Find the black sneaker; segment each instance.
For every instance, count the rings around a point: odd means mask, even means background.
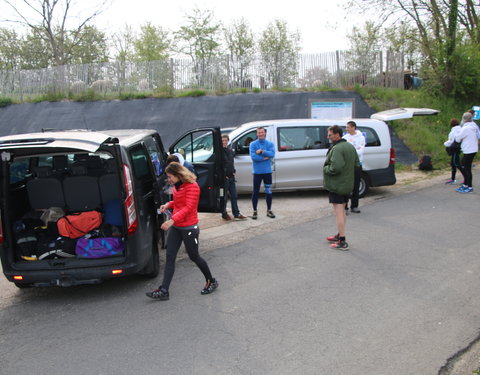
[[[344,251],[348,251],[349,249],[348,243],[346,241],[342,241],[340,240],[335,243],[331,244],[330,245],[331,248]]]
[[[274,213],[270,210],[267,210],[267,216],[271,218],[275,218],[275,217]]]
[[[167,291],[161,290],[160,288],[148,293],[147,291],[146,295],[151,298],[153,299],[160,300],[169,300],[169,292]]]
[[[256,210],[254,211],[253,212],[252,219],[256,220],[258,218],[258,214]]]
[[[207,281],[207,282],[201,292],[202,295],[209,294],[213,292],[214,290],[218,288],[218,283],[216,279],[211,280]]]

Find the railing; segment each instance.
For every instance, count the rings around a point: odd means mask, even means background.
[[[356,85],[381,87],[403,88],[403,57],[400,53],[379,52],[366,56],[357,56],[347,51],[316,54],[302,54],[290,59],[282,55],[265,57],[256,56],[241,60],[225,56],[213,58],[207,61],[193,61],[189,59],[168,59],[160,61],[140,62],[122,62],[118,61],[98,64],[70,65],[34,70],[16,70],[0,71],[0,96],[15,98],[22,100],[49,93],[76,94],[92,90],[98,93],[126,93],[185,90],[197,88],[222,92],[236,88],[255,89],[269,89],[350,88]]]

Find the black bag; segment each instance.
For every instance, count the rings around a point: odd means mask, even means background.
[[[432,161],[430,156],[429,155],[425,155],[421,157],[418,168],[423,171],[429,171],[433,170]]]
[[[26,230],[15,235],[16,241],[17,254],[21,258],[25,260],[36,260],[38,242],[38,238],[34,230]]]
[[[455,141],[453,141],[453,142],[450,146],[446,147],[446,151],[449,156],[451,156],[455,153],[456,153],[460,152],[461,148],[461,143],[459,143]]]
[[[54,238],[46,234],[38,237],[38,245],[37,254],[38,260],[46,259],[65,258],[71,258],[75,257],[75,253],[76,239],[72,239],[63,237]]]

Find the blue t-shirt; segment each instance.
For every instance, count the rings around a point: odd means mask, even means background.
[[[263,174],[272,173],[272,160],[275,155],[275,149],[274,144],[266,139],[262,141],[258,139],[250,143],[249,149],[251,158],[253,162],[252,165],[252,174]],[[264,152],[260,154],[255,154],[258,149],[264,150]],[[264,159],[266,156],[268,159]]]

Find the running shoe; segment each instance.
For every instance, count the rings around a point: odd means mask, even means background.
[[[267,210],[267,216],[271,218],[275,218],[275,217],[274,213],[270,210]]]
[[[159,288],[151,292],[147,292],[146,295],[151,298],[153,299],[160,300],[169,300],[169,292],[161,289],[162,288]]]
[[[218,283],[216,279],[212,279],[214,280],[208,280],[201,292],[202,295],[209,294],[211,293],[218,288]]]
[[[258,218],[258,214],[256,210],[254,211],[253,212],[252,219],[256,220]]]
[[[473,192],[473,188],[471,187],[465,187],[462,191],[458,191],[457,189],[457,191],[461,193],[471,193]]]
[[[340,241],[340,240],[335,243],[331,244],[330,243],[330,248],[331,247],[334,249],[345,251],[349,250],[349,247],[347,242],[345,241]]]
[[[456,180],[452,179],[448,179],[445,183],[445,184],[449,184],[452,185],[456,184]]]
[[[464,185],[463,185],[458,188],[454,190],[461,193],[465,192],[464,190],[468,187]]]
[[[325,239],[327,239],[327,241],[332,242],[338,242],[339,240],[339,235],[337,234],[333,236],[329,236]]]

